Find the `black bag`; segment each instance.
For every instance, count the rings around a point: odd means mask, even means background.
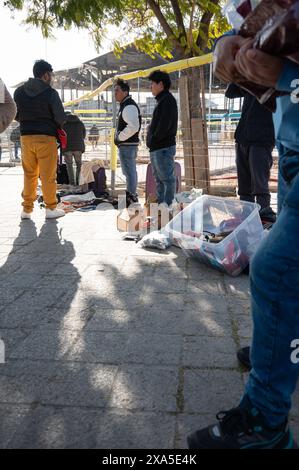
[[[69,183],[69,179],[66,164],[64,163],[62,163],[62,152],[60,147],[59,151],[60,150],[59,162],[57,166],[57,184],[63,184],[68,185]]]
[[[104,168],[99,168],[94,174],[95,181],[91,183],[89,183],[88,187],[89,191],[93,191],[96,197],[104,196],[107,192],[106,179],[106,173]]]
[[[66,164],[62,163],[63,164],[59,164],[57,168],[57,183],[59,184],[63,184],[67,185],[69,184],[69,180],[67,170]]]

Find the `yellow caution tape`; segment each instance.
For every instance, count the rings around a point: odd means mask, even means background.
[[[116,131],[114,127],[112,130],[111,128],[111,148],[110,165],[111,171],[116,171],[117,167],[117,148],[114,142],[115,132]]]
[[[124,74],[116,75],[112,78],[110,78],[101,84],[98,88],[91,92],[89,92],[81,97],[71,101],[64,103],[65,107],[71,106],[77,104],[82,101],[91,99],[104,91],[109,87],[113,85],[114,81],[120,78],[124,80],[130,80],[138,78],[145,78],[149,76],[154,70],[160,70],[169,73],[182,70],[193,67],[196,67],[212,63],[213,59],[212,53],[201,56],[185,59],[163,65],[156,66],[149,69],[136,71]]]

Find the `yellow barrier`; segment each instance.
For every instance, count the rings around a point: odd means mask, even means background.
[[[211,63],[213,59],[212,53],[201,56],[182,60],[181,60],[154,67],[149,69],[136,71],[124,74],[116,75],[112,78],[110,78],[104,82],[95,90],[86,94],[81,97],[71,101],[64,103],[65,108],[66,107],[74,105],[84,100],[87,100],[97,96],[104,91],[109,87],[113,85],[114,81],[120,78],[124,80],[130,80],[138,78],[145,78],[149,76],[154,70],[159,70],[164,71],[169,73],[186,69],[188,68],[200,66]]]
[[[111,171],[116,171],[117,167],[117,148],[114,142],[115,132],[115,128],[111,129],[111,150],[110,165]]]
[[[93,117],[88,117],[82,116],[82,121],[90,121],[95,122],[93,121],[98,122],[104,122],[102,123],[106,122],[109,123],[107,122],[112,122],[112,116],[107,117],[103,118],[94,117],[92,118]]]
[[[102,109],[85,110],[82,110],[78,109],[74,111],[74,114],[106,114],[107,112],[106,110]]]

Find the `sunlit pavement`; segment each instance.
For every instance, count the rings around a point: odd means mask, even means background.
[[[58,221],[44,221],[44,211],[36,207],[31,221],[20,221],[20,196],[22,184],[22,168],[0,168],[0,200],[1,222],[0,245],[0,334],[5,346],[5,363],[0,365],[0,447],[8,448],[185,448],[187,433],[214,421],[216,412],[236,405],[242,393],[246,375],[238,365],[235,354],[238,347],[249,344],[252,329],[249,308],[249,284],[247,276],[231,278],[187,259],[177,248],[163,253],[140,250],[133,241],[123,241],[116,229],[116,210],[71,213]],[[292,415],[293,427],[299,440],[299,396],[297,392]]]

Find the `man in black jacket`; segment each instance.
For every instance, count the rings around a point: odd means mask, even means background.
[[[85,151],[85,144],[84,140],[86,136],[86,129],[83,123],[79,118],[79,117],[68,112],[67,113],[67,119],[63,127],[66,132],[67,136],[67,146],[63,153],[68,172],[69,184],[74,185],[79,183],[79,179],[82,163],[82,155]],[[73,168],[73,156],[76,164],[76,180],[75,180]]]
[[[151,84],[151,91],[157,102],[149,128],[147,136],[147,145],[150,151],[150,156],[157,188],[157,199],[159,204],[164,203],[170,206],[174,198],[176,182],[175,173],[175,164],[174,159],[176,151],[176,137],[178,122],[178,109],[176,100],[169,90],[171,85],[170,77],[167,73],[160,71],[154,71],[149,77]]]
[[[270,170],[273,162],[272,157],[272,152],[275,144],[274,129],[272,113],[259,103],[255,97],[234,84],[230,84],[226,91],[226,97],[231,98],[244,97],[241,117],[235,133],[236,147],[236,159],[238,182],[238,193],[242,201],[257,202],[261,207],[261,216],[266,218],[270,221],[275,221],[275,215],[270,206],[270,195],[269,186]]]
[[[43,60],[35,61],[33,69],[34,78],[30,78],[26,83],[15,90],[14,97],[17,107],[17,114],[16,118],[20,123],[22,158],[22,164],[24,172],[23,211],[20,218],[29,219],[33,210],[39,175],[41,179],[43,197],[46,207],[46,218],[57,218],[65,215],[64,211],[57,209],[56,189],[57,159],[57,147],[56,138],[58,128],[61,128],[66,118],[62,103],[56,90],[51,87],[51,83],[53,70],[51,65]]]

